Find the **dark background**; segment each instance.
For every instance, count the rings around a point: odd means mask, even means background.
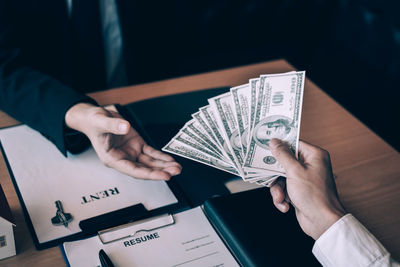
[[[116,0],[124,44],[124,58],[128,72],[129,84],[135,84],[277,59],[284,58],[298,69],[308,71],[306,76],[399,151],[400,145],[397,135],[400,71],[400,1],[396,0],[201,0],[144,0]],[[0,36],[1,56],[20,53],[19,61],[14,60],[15,66],[21,64],[55,77],[68,86],[85,92],[105,89],[100,29],[94,30],[99,22],[98,13],[94,8],[96,0],[83,0],[76,3],[89,3],[86,12],[69,20],[66,14],[66,0],[0,0],[0,22],[7,21],[14,27],[13,35],[3,44]],[[7,52],[7,46],[20,48]]]
[[[168,68],[150,74],[145,80],[154,80],[208,71],[280,58],[285,58],[298,69],[307,71],[307,76],[326,92],[395,148],[399,151],[400,145],[397,135],[398,114],[398,108],[400,72],[400,20],[398,14],[400,7],[400,1],[382,1],[332,0],[296,1],[292,0],[272,1],[251,0],[243,1],[214,0],[192,1],[177,0],[162,4],[154,2],[158,11],[154,13],[152,19],[143,26],[142,30],[162,27],[163,35],[150,37],[158,40],[169,52]]]

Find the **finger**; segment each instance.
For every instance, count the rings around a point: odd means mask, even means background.
[[[141,179],[160,180],[169,180],[171,176],[171,174],[165,171],[157,169],[150,168],[143,166],[139,163],[135,163],[131,161],[127,160],[123,159],[125,160],[120,160],[116,161],[111,164],[109,164],[109,167],[113,168],[119,171],[132,177]]]
[[[118,111],[115,105],[106,105],[108,106],[103,106],[103,108],[111,112],[118,113]]]
[[[162,152],[159,150],[157,150],[147,144],[143,146],[143,153],[148,155],[152,157],[152,158],[159,159],[165,161],[175,161],[174,158],[167,154]]]
[[[282,203],[285,199],[284,187],[281,183],[277,182],[272,186],[270,188],[270,192],[273,199],[274,203]]]
[[[153,158],[147,155],[143,154],[141,154],[138,159],[139,162],[144,164],[146,167],[162,169],[166,171],[172,175],[176,175],[180,173],[182,168],[180,164],[174,161],[165,161]]]
[[[329,153],[325,150],[319,147],[306,142],[300,139],[298,148],[299,154],[299,158],[306,164],[313,164],[313,162],[318,162],[322,159],[328,160],[330,163]]]
[[[283,190],[279,184],[275,184],[270,188],[270,192],[273,199],[274,206],[280,211],[284,213],[285,213],[289,210],[289,206],[287,202],[285,200],[285,195]]]
[[[96,126],[101,129],[104,133],[110,133],[118,135],[124,135],[128,133],[131,127],[128,121],[125,120],[121,118],[109,117],[106,114],[98,116],[97,117],[95,121]]]
[[[299,140],[299,143],[298,147],[299,153],[303,153],[302,154],[307,156],[313,154],[315,151],[320,149],[320,148],[307,142],[303,140]]]
[[[163,167],[178,166],[180,167],[180,164],[174,161],[166,161],[151,157],[151,156],[144,154],[140,154],[138,158],[138,161],[150,167],[163,168]]]
[[[287,145],[287,144],[278,139],[273,138],[270,142],[270,148],[272,153],[274,157],[276,157],[279,162],[284,168],[287,172],[297,168],[301,168],[301,165],[295,157],[290,149]]]
[[[282,212],[285,213],[289,210],[289,204],[286,200],[287,196],[285,188],[285,181],[282,179],[277,179],[275,183],[271,186],[270,191],[273,201],[274,204],[277,209]]]
[[[125,148],[125,150],[126,155],[122,157],[116,157],[119,158],[123,158],[129,160],[133,162],[137,162],[141,163],[144,167],[161,170],[166,172],[173,176],[177,175],[181,173],[182,167],[180,164],[175,161],[166,161],[151,157],[151,156],[142,153],[138,155],[137,151],[138,150],[131,147],[129,147]]]
[[[182,170],[182,168],[181,167],[171,166],[170,167],[166,167],[162,169],[164,171],[170,174],[171,176],[175,176],[180,174]]]
[[[275,207],[277,207],[277,209],[283,213],[285,213],[289,211],[290,207],[289,203],[285,202],[281,202],[283,203],[276,204]]]

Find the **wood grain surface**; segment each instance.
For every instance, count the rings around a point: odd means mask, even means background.
[[[353,214],[375,235],[392,254],[396,260],[400,258],[400,154],[342,107],[309,80],[306,80],[301,127],[301,139],[320,146],[324,148],[330,152],[335,176],[339,194],[346,209]],[[114,89],[90,94],[95,99],[102,105],[117,103],[124,104],[159,96],[225,86],[234,86],[248,82],[249,78],[256,77],[262,74],[283,72],[295,69],[284,60],[268,62],[189,76],[144,84]],[[26,225],[22,211],[3,159],[0,158],[0,182],[4,190],[17,224],[15,231],[17,251],[17,256],[0,261],[0,266],[66,266],[58,247],[40,251],[35,249]],[[15,120],[0,112],[0,127],[4,127],[17,124]]]

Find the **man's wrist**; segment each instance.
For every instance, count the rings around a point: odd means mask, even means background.
[[[314,232],[312,236],[314,240],[316,240],[326,231],[346,214],[344,210],[345,209],[330,209],[323,212],[321,212],[321,215],[320,220],[316,221],[317,225]]]
[[[85,130],[88,125],[88,119],[91,117],[90,114],[94,114],[99,107],[89,103],[77,103],[68,110],[65,115],[65,122],[66,126],[72,129],[79,131],[86,134],[86,130]]]

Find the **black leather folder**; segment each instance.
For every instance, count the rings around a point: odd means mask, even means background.
[[[262,188],[234,194],[227,196],[213,198],[204,202],[204,211],[216,230],[224,240],[226,244],[242,266],[261,266],[265,267],[274,266],[321,266],[311,252],[314,241],[309,237],[303,233],[296,219],[293,206],[288,213],[284,214],[278,211],[274,206],[268,189]]]

